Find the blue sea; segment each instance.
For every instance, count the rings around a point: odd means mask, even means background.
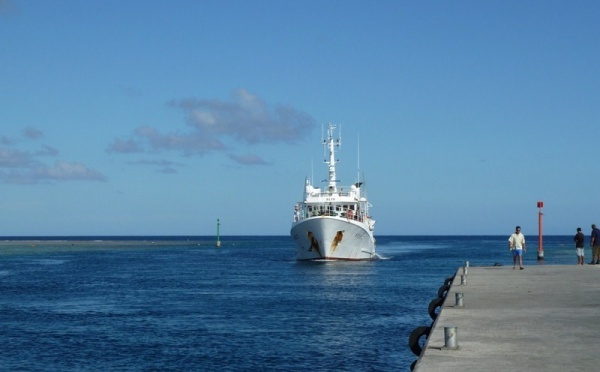
[[[513,265],[507,247],[508,236],[377,236],[377,251],[381,259],[370,262],[296,262],[293,241],[287,236],[222,237],[219,249],[212,237],[96,237],[0,238],[0,369],[8,371],[321,371],[407,371],[416,358],[407,347],[408,336],[415,327],[432,323],[426,308],[446,279],[469,260],[471,266]],[[571,236],[544,237],[544,261],[537,261],[537,237],[529,237],[525,265],[576,264],[576,259]]]

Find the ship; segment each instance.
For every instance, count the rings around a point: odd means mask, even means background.
[[[375,220],[372,219],[369,213],[370,204],[367,198],[364,182],[358,181],[348,186],[338,186],[339,180],[337,181],[335,152],[341,145],[341,136],[334,140],[335,124],[329,124],[327,130],[327,138],[323,139],[322,143],[328,156],[324,162],[328,168],[328,178],[322,181],[327,183],[326,188],[319,188],[309,177],[305,178],[302,202],[295,203],[294,210],[294,215],[290,233],[296,247],[296,258],[301,261],[318,260],[340,260],[363,261],[377,259],[374,231]]]

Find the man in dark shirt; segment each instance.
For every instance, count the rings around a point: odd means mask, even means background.
[[[592,224],[592,229],[590,245],[592,248],[592,256],[593,256],[591,264],[600,264],[600,229],[597,228],[595,224]]]
[[[577,264],[580,265],[584,265],[584,235],[581,231],[581,228],[577,227],[577,232],[573,239],[575,243],[576,247],[576,253],[578,261]]]

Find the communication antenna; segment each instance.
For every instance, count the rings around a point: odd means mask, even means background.
[[[358,133],[357,136],[357,182],[360,182],[360,137]]]
[[[323,157],[325,163],[326,159],[326,149],[325,147],[326,141],[324,137],[324,127],[322,123],[321,128],[322,126],[321,137],[321,141],[323,149]]]
[[[311,184],[314,185],[314,157],[311,157]]]

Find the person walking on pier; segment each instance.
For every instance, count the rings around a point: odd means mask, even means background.
[[[584,235],[581,231],[581,228],[577,227],[577,232],[573,239],[575,243],[576,249],[576,253],[578,261],[577,264],[580,265],[584,265]]]
[[[516,225],[515,233],[512,234],[508,240],[509,250],[513,251],[513,269],[516,269],[517,259],[521,270],[525,269],[524,268],[522,262],[522,258],[523,252],[526,252],[525,243],[525,238],[521,231],[521,227]],[[600,240],[600,234],[599,237]]]
[[[592,224],[591,227],[592,229],[590,245],[592,248],[592,260],[589,264],[600,264],[600,229],[597,228],[595,224]]]

